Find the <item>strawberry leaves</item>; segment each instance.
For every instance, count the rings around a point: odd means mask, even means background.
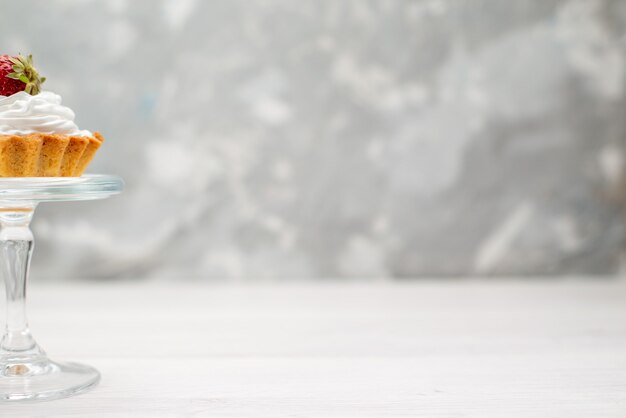
[[[8,57],[8,59],[11,63],[13,72],[6,74],[6,77],[11,79],[20,81],[25,84],[24,91],[32,95],[38,94],[41,90],[41,85],[46,79],[45,77],[41,77],[33,65],[32,54],[25,57],[20,54],[20,55]]]

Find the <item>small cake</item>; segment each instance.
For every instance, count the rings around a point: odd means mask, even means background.
[[[81,176],[104,140],[101,134],[79,129],[74,121],[75,116],[72,110],[62,105],[60,95],[47,91],[41,91],[41,85],[46,79],[40,76],[32,64],[32,57],[1,55],[0,60],[0,177],[74,177]]]

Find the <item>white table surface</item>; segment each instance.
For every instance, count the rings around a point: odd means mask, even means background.
[[[34,284],[30,290],[30,323],[36,338],[54,359],[84,361],[98,368],[103,376],[100,385],[89,393],[63,400],[25,404],[0,404],[0,417],[253,417],[595,417],[626,417],[626,281],[600,279],[593,281],[570,280],[544,281],[435,281],[393,284],[286,283],[249,286],[136,284]]]

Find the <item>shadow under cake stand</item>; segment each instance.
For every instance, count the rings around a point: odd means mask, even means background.
[[[66,397],[85,391],[96,385],[100,378],[99,372],[90,366],[74,363],[60,363],[50,360],[31,335],[26,318],[25,301],[29,266],[34,244],[33,235],[29,226],[37,205],[42,202],[93,200],[106,198],[122,192],[123,182],[120,177],[108,175],[85,175],[81,177],[19,178],[0,178],[0,270],[6,285],[7,312],[5,333],[0,343],[0,400],[6,401],[23,400],[42,400]]]

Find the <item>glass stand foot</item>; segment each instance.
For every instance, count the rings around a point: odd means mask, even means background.
[[[44,358],[30,362],[8,362],[0,364],[0,401],[6,401],[51,400],[71,396],[88,390],[96,385],[100,379],[100,375],[97,370],[89,366],[77,363],[57,363]]]

